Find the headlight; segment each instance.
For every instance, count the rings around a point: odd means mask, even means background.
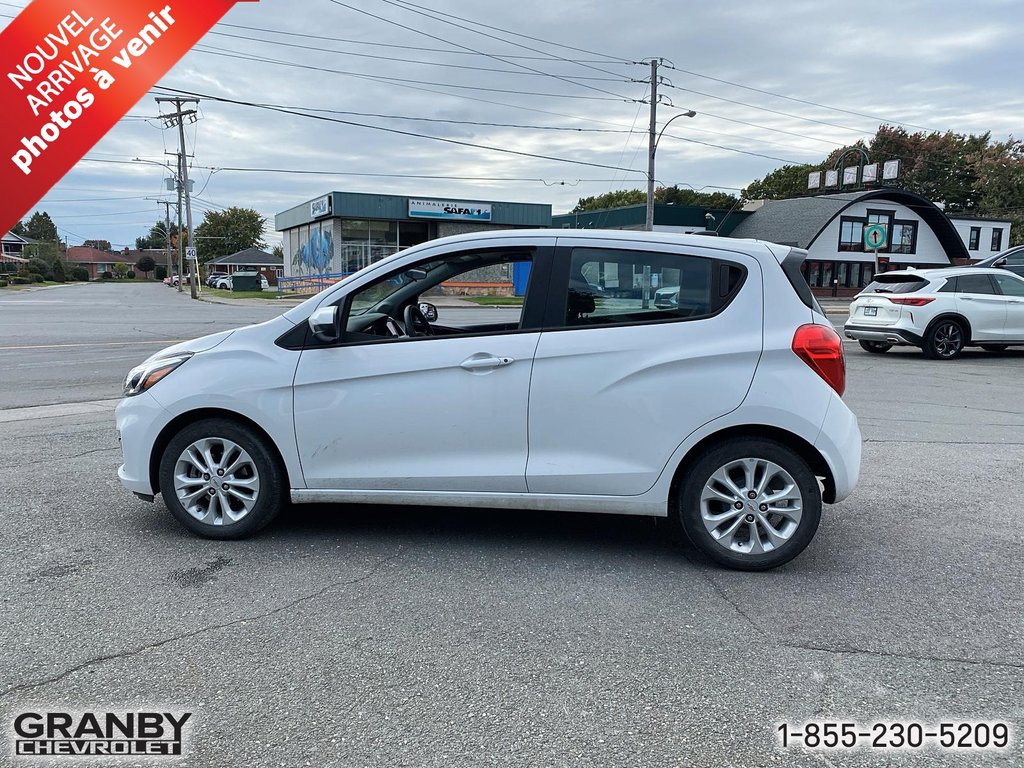
[[[135,367],[127,375],[123,387],[124,396],[132,396],[146,391],[177,368],[192,356],[193,352],[185,352],[149,361]]]

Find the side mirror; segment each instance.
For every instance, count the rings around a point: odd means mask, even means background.
[[[330,342],[337,341],[341,336],[339,307],[335,305],[325,307],[321,307],[314,311],[308,320],[308,324],[315,338],[324,342]]]
[[[435,322],[438,318],[438,311],[436,306],[430,303],[424,302],[419,302],[419,309],[420,311],[428,322]]]
[[[993,267],[1000,268],[1005,267],[1007,261],[1006,257],[1002,257],[993,262]]]

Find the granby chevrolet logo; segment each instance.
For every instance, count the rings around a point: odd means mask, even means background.
[[[16,716],[13,723],[15,754],[19,756],[182,756],[182,731],[192,714],[188,712],[180,713],[138,711],[113,713],[24,712]]]

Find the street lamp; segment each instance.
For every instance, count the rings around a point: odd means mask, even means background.
[[[654,194],[655,172],[655,157],[657,146],[667,127],[675,120],[681,117],[691,118],[696,116],[696,111],[688,110],[672,117],[666,122],[655,137],[654,130],[653,110],[650,135],[649,160],[647,184],[647,199],[645,228],[648,232],[653,230],[654,220]]]

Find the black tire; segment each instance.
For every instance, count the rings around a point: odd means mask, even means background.
[[[1009,345],[1003,344],[984,344],[980,345],[985,351],[1000,353],[1007,350]]]
[[[212,418],[199,421],[187,426],[171,439],[160,460],[159,475],[161,494],[168,509],[179,522],[194,534],[211,539],[240,539],[254,535],[273,520],[285,503],[286,475],[273,448],[267,444],[266,439],[248,427],[228,419]],[[227,446],[232,443],[246,455],[229,479],[237,479],[239,486],[232,495],[230,484],[219,493],[208,494],[219,499],[214,506],[206,497],[206,486],[221,488],[228,477],[214,479],[212,475],[199,475],[194,465],[182,457],[185,449],[202,440],[210,440],[211,458],[230,464],[243,456]],[[181,474],[193,476],[196,482],[188,485],[182,493],[196,494],[192,508],[198,513],[202,511],[202,502],[206,500],[206,522],[186,509],[175,486],[175,471],[180,459],[184,461]],[[252,488],[241,488],[247,484],[252,487],[254,476],[256,489],[245,513],[246,504],[238,500],[238,493],[248,496]],[[229,513],[224,515],[221,498],[227,501]]]
[[[864,351],[875,354],[881,354],[890,350],[893,345],[885,342],[865,340],[860,340],[859,345]]]
[[[968,341],[965,326],[957,320],[950,318],[936,321],[928,330],[924,337],[923,352],[927,358],[939,360],[951,360],[959,357]]]
[[[803,551],[813,538],[818,527],[822,505],[821,492],[817,479],[803,458],[786,446],[773,440],[753,438],[733,438],[714,446],[703,453],[689,469],[680,490],[678,513],[683,531],[695,547],[719,564],[738,570],[757,571],[770,569],[786,563]],[[789,475],[800,495],[801,514],[794,527],[791,521],[785,542],[761,552],[743,552],[719,542],[708,529],[702,515],[702,493],[716,472],[744,459],[752,459],[774,463]],[[765,529],[761,518],[768,519],[774,530],[785,518],[777,514],[762,515],[760,500],[744,498],[743,503],[749,507],[736,515],[743,520],[736,523],[735,531],[742,536],[739,529],[744,528],[747,536],[746,544],[752,544],[753,530],[761,541]],[[714,499],[707,502],[708,514],[724,513],[734,508],[732,504]],[[782,478],[772,478],[766,490],[774,490]],[[744,543],[733,538],[729,543],[743,548]]]

